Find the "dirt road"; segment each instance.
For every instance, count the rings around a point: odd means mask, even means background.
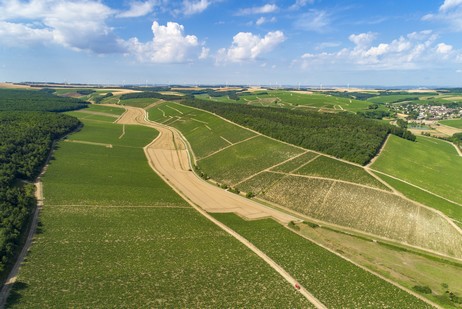
[[[281,222],[286,223],[298,219],[292,216],[257,203],[219,188],[201,179],[191,171],[189,154],[185,143],[180,133],[174,129],[157,123],[151,122],[146,119],[147,115],[144,109],[125,106],[127,112],[116,122],[120,124],[139,124],[155,128],[161,133],[153,142],[144,148],[145,153],[152,168],[184,198],[190,202],[193,207],[208,219],[231,235],[254,252],[282,276],[285,280],[298,289],[301,294],[317,308],[326,308],[321,302],[297,282],[295,278],[268,256],[239,234],[211,216],[208,212],[233,212],[248,219],[255,219],[271,217]]]
[[[163,125],[146,120],[146,113],[142,108],[127,107],[127,112],[116,122],[120,124],[139,124],[155,128],[161,134],[152,143],[145,147],[145,152],[149,160],[152,167],[170,184],[190,201],[208,212],[233,212],[247,219],[258,219],[267,217],[271,217],[280,222],[285,223],[298,219],[290,215],[262,205],[238,195],[228,192],[201,179],[195,174],[191,170],[189,155],[186,145],[180,133],[174,129]]]

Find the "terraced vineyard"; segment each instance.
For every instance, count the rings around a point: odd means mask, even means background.
[[[193,151],[199,153],[197,163],[201,171],[220,183],[230,185],[244,192],[251,192],[259,197],[309,217],[404,243],[439,252],[451,256],[462,257],[462,235],[445,218],[394,193],[389,188],[363,168],[316,153],[273,140],[228,122],[210,113],[170,102],[161,104],[149,110],[150,119],[159,121],[179,129],[190,143]],[[198,129],[212,137],[207,149],[207,155],[203,156],[204,139],[198,138],[195,134]],[[226,143],[214,141],[224,140],[223,134],[233,132],[234,139]],[[223,127],[229,128],[227,133]]]
[[[431,306],[389,283],[354,265],[311,242],[297,235],[270,219],[255,221],[245,221],[233,214],[214,214],[214,217],[226,224],[248,239],[291,273],[297,274],[297,278],[301,284],[311,291],[313,295],[330,308],[431,308]]]
[[[38,234],[9,299],[9,308],[50,307],[247,307],[313,307],[296,290],[262,260],[231,236],[203,217],[183,200],[148,167],[142,148],[158,134],[154,130],[142,127],[115,125],[108,121],[84,120],[85,126],[82,131],[69,137],[73,142],[62,142],[44,178],[45,202]]]

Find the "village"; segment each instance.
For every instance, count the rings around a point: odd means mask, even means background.
[[[438,104],[422,104],[409,103],[405,104],[389,104],[389,109],[397,113],[409,115],[408,116],[409,119],[420,120],[440,120],[460,118],[462,117],[462,105],[458,104],[448,104],[444,105]]]

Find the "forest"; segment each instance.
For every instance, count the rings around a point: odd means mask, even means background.
[[[283,110],[276,108],[220,103],[188,98],[183,100],[184,104],[212,112],[239,124],[274,138],[283,141],[309,149],[318,151],[359,164],[366,165],[378,152],[389,133],[414,141],[416,137],[411,133],[404,129],[346,112],[342,113],[321,113],[313,111]]]
[[[49,112],[45,110],[67,110],[85,107],[87,104],[82,104],[71,98],[52,98],[47,102],[46,97],[54,97],[53,95],[38,91],[6,90],[0,89],[0,224],[0,277],[4,276],[7,267],[12,261],[22,237],[27,229],[27,224],[36,203],[32,181],[37,177],[51,150],[53,141],[78,128],[81,124],[79,120],[70,116]],[[35,111],[39,108],[43,111]],[[15,107],[19,110],[14,112]]]
[[[35,90],[0,89],[0,111],[38,111],[61,112],[80,109],[88,106],[88,102],[73,98],[61,97],[53,95],[54,90],[51,89]]]

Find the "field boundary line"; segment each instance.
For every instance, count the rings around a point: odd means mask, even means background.
[[[387,278],[380,274],[354,261],[347,257],[342,255],[334,250],[314,240],[307,236],[297,232],[287,226],[283,226],[287,229],[307,240],[334,254],[339,257],[373,275],[391,284],[400,289],[421,300],[428,304],[437,308],[442,308],[442,307],[428,299],[413,291],[397,283],[392,280]]]
[[[252,129],[243,126],[239,124],[233,122],[217,114],[201,109],[187,105],[175,102],[173,102],[173,103],[203,112],[210,114],[223,120],[233,125],[254,133],[261,136],[265,137],[277,142],[285,144],[292,147],[300,149],[306,151],[308,151],[321,155],[352,165],[357,166],[362,168],[366,168],[364,166],[357,163],[351,162],[344,159],[341,159],[331,155],[314,150],[291,144],[277,139],[261,133]]]
[[[283,161],[278,163],[274,165],[264,169],[254,174],[249,176],[242,180],[234,184],[233,186],[237,186],[259,175],[265,172],[270,172],[271,170],[272,169],[282,165],[286,163],[296,159],[308,153],[309,152],[308,150],[296,156]]]
[[[148,153],[149,146],[155,142],[162,136],[162,132],[158,132],[161,133],[150,143],[143,148],[147,160],[152,170],[157,174],[176,192],[197,211],[206,218],[240,242],[253,252],[284,278],[294,289],[297,282],[287,271],[254,245],[242,236],[230,228],[213,217],[203,209],[194,203],[178,189],[172,185],[167,178],[156,170]],[[304,287],[300,286],[298,290],[306,299],[318,308],[328,308],[323,304],[309,292]],[[144,122],[137,119],[140,125],[156,128],[156,124],[147,119],[147,113],[144,113]],[[172,128],[167,127],[165,129],[174,132]],[[186,146],[186,151],[189,158],[189,152]],[[182,135],[179,135],[180,139],[184,139]]]
[[[120,116],[109,113],[93,111],[88,111],[84,109],[80,110],[76,110],[73,112],[82,113],[92,116],[91,115],[107,116],[105,117],[117,118]]]
[[[125,134],[125,124],[123,124],[122,127],[122,133],[118,138],[118,139],[122,139]]]
[[[268,171],[268,172],[276,174],[280,174],[282,175],[295,177],[313,179],[329,181],[334,182],[343,183],[351,185],[365,188],[373,190],[392,195],[396,195],[394,193],[389,191],[374,187],[363,184],[353,182],[344,180],[336,179],[325,177],[307,175],[290,173],[275,171]]]
[[[87,141],[80,140],[66,139],[65,142],[75,143],[91,145],[99,146],[103,146],[107,148],[113,148],[113,145],[111,144],[100,143]]]
[[[388,134],[385,140],[381,146],[381,147],[377,153],[370,161],[367,165],[364,166],[365,169],[370,167],[379,157],[380,155],[384,150],[390,138],[391,134],[392,133],[388,133]]]
[[[232,144],[224,147],[209,154],[208,155],[197,159],[197,161],[201,161],[202,160],[210,157],[222,151],[239,144],[243,143],[259,136],[260,135],[255,135],[250,137]]]
[[[158,99],[160,100],[157,100],[149,105],[143,108],[143,109],[147,110],[152,108],[164,102],[164,100],[162,99]]]
[[[462,157],[462,152],[460,148],[455,144],[449,141],[447,141],[443,139],[436,139],[436,138],[422,135],[421,137],[423,137],[429,139],[434,139],[451,144],[456,150],[459,156]]]
[[[430,194],[445,200],[449,202],[457,205],[462,207],[462,204],[459,203],[439,195],[428,190],[418,186],[400,178],[393,176],[384,172],[383,172],[370,168],[370,170],[376,173],[378,173],[400,181],[414,187],[423,191]]]
[[[311,163],[322,155],[318,154],[317,155],[310,159],[306,162],[302,163],[301,165],[294,169],[289,172],[288,174],[290,174],[294,173],[300,169]]]
[[[182,115],[184,115],[184,113],[177,109],[168,105],[169,104],[165,104],[165,106],[181,114]]]
[[[225,138],[226,137],[220,136],[220,138],[224,140],[226,142],[231,145],[232,145],[234,144]]]
[[[93,205],[73,204],[47,204],[47,207],[67,207],[71,208],[76,207],[74,208],[83,207],[88,207],[109,208],[163,208],[163,209],[167,208],[192,209],[190,206],[165,206],[159,205],[161,206],[153,205],[126,205],[128,206],[123,205],[117,206],[119,205]]]

